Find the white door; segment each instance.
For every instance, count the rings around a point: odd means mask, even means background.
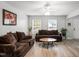
[[[73,35],[74,39],[79,39],[79,19],[73,19]]]
[[[35,36],[37,32],[38,34],[38,30],[42,29],[41,28],[41,20],[35,19],[33,19],[32,22],[32,31],[33,39]]]

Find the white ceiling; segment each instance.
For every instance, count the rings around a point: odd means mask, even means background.
[[[45,11],[43,10],[45,6],[46,3],[48,2],[50,5],[50,14],[53,15],[68,15],[69,13],[74,11],[75,10],[79,9],[79,1],[10,1],[12,2],[8,1],[6,3],[10,4],[12,6],[21,10],[25,11],[27,15],[44,15]]]

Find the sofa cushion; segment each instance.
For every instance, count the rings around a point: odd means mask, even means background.
[[[49,34],[47,35],[58,35],[58,30],[53,30],[49,31]]]
[[[39,35],[48,35],[48,34],[47,30],[39,30]]]
[[[6,40],[5,42],[3,36],[1,36],[0,39],[0,44],[5,44],[6,42]]]
[[[19,41],[25,38],[25,33],[23,32],[16,32],[16,33],[18,37],[18,41]]]
[[[6,34],[13,34],[16,40],[18,41],[18,38],[16,33],[9,32]]]
[[[58,30],[49,30],[51,31],[47,30],[39,30],[39,35],[58,35]]]
[[[17,41],[13,35],[14,34],[10,33],[8,34],[7,34],[3,36],[2,36],[0,41],[3,43],[8,44],[15,44]]]
[[[33,39],[32,38],[32,36],[28,35],[27,34],[23,40]]]
[[[18,37],[16,33],[13,33],[13,34],[17,41],[18,41]]]

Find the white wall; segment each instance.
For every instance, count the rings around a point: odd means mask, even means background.
[[[49,16],[39,15],[32,15],[28,16],[29,23],[30,25],[28,26],[31,26],[31,20],[35,19],[40,20],[41,20],[41,29],[46,29],[47,31],[48,27],[48,20],[50,19],[54,20],[52,19],[56,19],[58,24],[58,30],[60,31],[62,27],[65,27],[66,25],[65,20],[66,22],[66,16],[52,16],[54,15]]]
[[[73,20],[71,19],[67,19],[66,22],[67,33],[67,37],[68,39],[72,39],[73,37]],[[68,23],[71,23],[71,26],[68,26]]]
[[[27,17],[24,12],[13,7],[5,2],[0,2],[0,35],[3,35],[7,33],[8,32],[14,32],[18,31],[25,32],[27,35],[28,30],[27,29],[28,25],[27,24],[28,22]],[[2,21],[3,23],[2,14],[2,9],[5,9],[10,11],[16,14],[17,14],[17,25],[15,26],[11,26],[7,25],[9,26],[3,25]]]
[[[67,36],[67,37],[73,39],[71,38],[75,39],[73,38],[78,39],[79,39],[79,9],[77,9],[72,12],[68,14],[66,22],[66,28],[68,29]],[[71,23],[71,26],[67,26],[67,23]],[[75,27],[75,31],[74,29]]]
[[[75,10],[72,12],[68,14],[67,18],[71,18],[79,15],[79,9]]]
[[[58,23],[58,27],[59,33],[62,27],[66,28],[66,16],[58,16],[57,19]]]
[[[73,39],[71,38],[75,39],[79,39],[79,16],[74,16],[76,17],[72,17],[68,19],[67,18],[66,25],[67,30],[68,28],[67,37]],[[71,23],[71,26],[67,26],[67,23]]]

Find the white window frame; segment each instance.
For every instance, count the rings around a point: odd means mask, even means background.
[[[49,20],[48,21],[48,30],[57,30],[57,24],[57,20],[55,19],[51,19]],[[51,29],[50,27],[49,29],[49,22],[53,23],[54,22],[52,21],[56,21],[55,23],[56,23],[55,27],[56,26],[55,28],[50,24]],[[54,25],[55,24],[53,24],[53,25]]]

